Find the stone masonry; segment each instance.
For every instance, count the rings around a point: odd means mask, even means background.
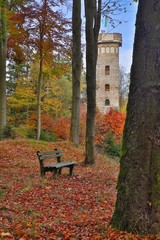
[[[96,100],[98,109],[103,113],[107,112],[112,106],[112,108],[119,109],[119,80],[120,76],[119,67],[119,48],[122,44],[122,35],[118,33],[101,33],[100,35],[99,33],[98,49],[97,70],[96,81],[97,79],[96,94]]]

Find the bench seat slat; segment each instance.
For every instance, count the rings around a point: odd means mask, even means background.
[[[41,160],[54,158],[61,157],[62,157],[62,154],[57,154],[55,155],[43,155],[39,156],[40,161]]]
[[[58,168],[56,169],[63,167],[67,167],[73,165],[77,164],[75,163],[77,162],[59,162],[61,163],[57,163],[44,166],[45,168],[49,167],[47,168]]]
[[[56,154],[54,155],[58,154],[62,154],[62,151],[56,150],[55,151],[51,151],[47,152],[39,151],[37,152],[41,155],[45,155]]]

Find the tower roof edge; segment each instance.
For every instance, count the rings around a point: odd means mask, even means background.
[[[98,44],[103,43],[118,43],[120,47],[121,45],[122,47],[122,34],[118,33],[100,33],[98,39]]]

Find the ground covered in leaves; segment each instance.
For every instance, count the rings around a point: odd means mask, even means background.
[[[49,239],[58,240],[62,239],[67,240],[108,239],[118,240],[153,239],[160,239],[160,236],[154,236],[142,237],[115,230],[109,227],[109,223],[113,213],[116,196],[116,185],[119,166],[117,162],[111,159],[98,155],[96,157],[96,166],[84,166],[84,151],[83,147],[77,148],[73,147],[69,142],[62,142],[50,143],[22,140],[8,140],[0,142],[0,239],[20,240],[37,239],[42,240]],[[56,147],[63,150],[63,160],[70,161],[77,161],[78,163],[74,170],[74,177],[68,177],[68,169],[62,169],[62,175],[54,180],[49,172],[43,180],[40,176],[39,163],[36,154],[36,150],[50,150]]]

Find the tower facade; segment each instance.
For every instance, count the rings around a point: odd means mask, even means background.
[[[96,98],[97,106],[100,111],[104,113],[110,108],[114,108],[119,109],[119,85],[120,81],[119,60],[119,48],[122,44],[122,35],[118,33],[101,33],[100,35],[99,33],[98,49],[97,68],[96,79],[97,83],[96,90]]]

